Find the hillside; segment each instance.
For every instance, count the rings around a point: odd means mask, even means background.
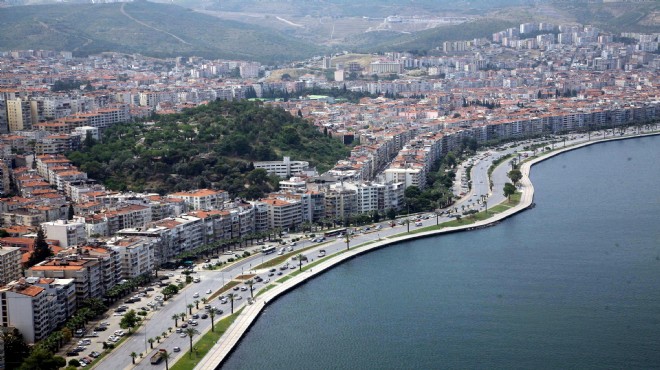
[[[443,41],[469,40],[482,37],[489,38],[493,33],[517,25],[512,22],[497,20],[491,20],[483,19],[457,25],[438,27],[410,34],[402,34],[394,37],[391,32],[383,32],[382,38],[378,37],[381,32],[373,32],[352,40],[356,45],[363,45],[356,47],[360,50],[366,52],[381,52],[393,50],[398,51],[422,50],[429,51],[438,47],[442,48]]]
[[[234,21],[224,20],[174,5],[138,1],[129,3],[91,4],[65,4],[9,7],[0,9],[0,50],[21,49],[49,49],[74,51],[75,55],[85,55],[108,51],[142,54],[157,57],[187,56],[192,55],[215,58],[254,60],[265,62],[287,61],[305,58],[318,52],[318,48],[311,44],[274,31]]]
[[[211,186],[229,191],[232,196],[239,196],[249,199],[257,198],[274,189],[277,181],[265,175],[265,171],[253,168],[250,162],[262,160],[281,160],[284,155],[296,160],[306,160],[321,171],[329,169],[339,159],[349,155],[349,149],[336,140],[326,137],[315,127],[298,117],[293,116],[283,110],[248,101],[232,102],[218,101],[176,114],[159,116],[153,124],[133,123],[116,126],[106,132],[102,141],[80,152],[69,153],[68,157],[92,178],[100,181],[112,189],[156,192],[163,193]]]

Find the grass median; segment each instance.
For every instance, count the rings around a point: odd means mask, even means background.
[[[240,284],[240,282],[236,281],[231,281],[226,284],[219,290],[213,293],[208,299],[209,303],[211,301],[223,293],[229,290],[235,286]]]
[[[259,265],[252,269],[255,270],[274,267],[283,263],[290,259],[292,257],[298,254],[325,244],[326,243],[320,243],[316,244],[290,252],[274,258]]]
[[[170,367],[171,370],[188,370],[192,369],[203,359],[240,314],[244,308],[242,308],[233,314],[220,320],[215,323],[215,331],[209,331],[203,335],[192,345],[195,350],[191,356],[189,347],[186,354]]]

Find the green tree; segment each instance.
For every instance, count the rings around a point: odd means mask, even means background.
[[[187,307],[190,315],[192,315],[192,308],[195,307],[193,304],[188,304]]]
[[[40,226],[37,233],[37,237],[34,244],[34,248],[32,253],[29,258],[27,264],[29,268],[43,261],[47,258],[53,255],[53,253],[46,241],[45,236],[43,229]]]
[[[66,360],[59,356],[54,356],[53,353],[39,346],[37,346],[32,352],[25,360],[22,364],[19,369],[22,370],[56,370],[62,367],[66,367]]]
[[[234,312],[234,300],[236,296],[234,293],[230,293],[228,294],[227,295],[227,299],[229,299],[231,307],[231,314],[235,313]]]
[[[139,319],[135,310],[129,310],[122,318],[120,322],[120,327],[123,329],[128,329],[130,334],[132,330],[135,326],[136,326],[139,320]]]
[[[511,180],[514,185],[518,183],[522,177],[522,172],[518,169],[514,169],[510,171],[509,171],[507,175]]]
[[[70,204],[69,205],[67,217],[68,220],[73,220],[73,218],[75,214],[74,208],[72,203]]]
[[[296,258],[299,264],[299,270],[301,270],[303,262],[303,261],[307,261],[307,257],[301,253],[297,255]]]
[[[387,218],[388,218],[392,221],[396,219],[396,210],[393,208],[388,208],[386,212]]]
[[[25,342],[22,335],[19,330],[14,328],[0,333],[0,336],[4,344],[5,358],[5,368],[9,370],[13,369],[17,369],[24,360],[26,358],[30,355],[30,348]]]
[[[251,297],[254,298],[253,292],[255,281],[251,279],[245,281],[245,284],[249,286]]]
[[[156,341],[152,338],[149,338],[147,342],[150,344],[150,348],[153,349],[153,343]]]
[[[209,316],[211,320],[212,328],[212,333],[214,330],[214,319],[216,315],[216,310],[212,308],[209,311]]]
[[[190,355],[192,358],[193,346],[193,336],[199,334],[199,331],[194,328],[191,327],[184,329],[184,333],[189,337],[190,349]]]
[[[511,195],[515,194],[516,190],[516,186],[511,183],[506,183],[504,186],[504,197],[505,195],[510,202],[510,199]]]
[[[132,364],[135,365],[135,360],[138,356],[139,355],[135,352],[132,352],[128,355],[130,356],[132,360]]]

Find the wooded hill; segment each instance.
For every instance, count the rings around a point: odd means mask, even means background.
[[[87,146],[81,151],[69,153],[68,157],[92,178],[101,181],[110,189],[155,192],[162,193],[208,187],[226,190],[233,196],[255,199],[276,188],[278,179],[267,175],[264,170],[254,169],[252,161],[281,160],[283,156],[289,156],[294,160],[305,160],[322,171],[331,168],[338,159],[348,156],[351,150],[338,141],[326,136],[310,123],[281,109],[263,105],[259,102],[241,101],[237,102],[217,101],[176,114],[157,116],[154,122],[127,123],[115,126],[106,131],[101,143],[93,143],[86,139]]]

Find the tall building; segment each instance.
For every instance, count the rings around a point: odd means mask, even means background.
[[[7,120],[10,133],[11,132],[26,130],[31,129],[33,124],[38,123],[37,102],[35,101],[24,101],[18,97],[17,99],[7,100],[6,102]]]
[[[21,275],[21,257],[22,253],[18,247],[6,247],[2,246],[4,247],[0,247],[0,286],[8,283],[11,281],[18,279]]]

